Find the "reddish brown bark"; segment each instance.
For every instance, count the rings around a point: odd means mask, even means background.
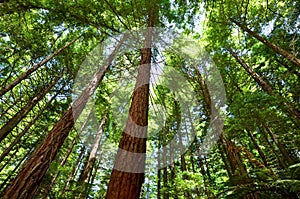
[[[257,150],[263,161],[265,166],[268,167],[268,162],[266,157],[264,153],[258,144],[254,136],[251,132],[250,130],[246,129],[246,131],[249,136],[250,137],[252,142],[255,146],[255,147]]]
[[[108,188],[106,195],[106,199],[138,199],[140,195],[141,189],[144,179],[144,174],[146,154],[147,127],[148,125],[149,88],[150,76],[151,60],[152,52],[151,54],[152,40],[152,28],[156,19],[156,8],[154,3],[151,5],[149,1],[147,6],[148,12],[147,30],[143,48],[141,50],[140,66],[138,70],[138,74],[130,108],[126,126],[119,144],[119,149],[115,161]]]
[[[241,23],[231,18],[230,20],[238,26],[244,31],[245,31],[258,40],[264,44],[277,53],[281,55],[290,61],[298,67],[300,68],[300,59],[297,58],[293,55],[289,53],[283,49],[269,41],[265,38],[264,38],[255,32],[249,29],[248,27]]]
[[[81,134],[81,133],[84,129],[85,128],[88,121],[91,115],[91,113],[90,113],[83,124],[73,141],[71,146],[70,147],[67,153],[64,157],[60,164],[62,167],[65,164],[68,158],[72,152],[74,147],[76,144]],[[51,184],[45,188],[45,190],[43,192],[43,199],[46,199],[52,187],[56,181],[56,180],[59,175],[60,171],[58,169],[56,173],[54,176],[51,181]]]
[[[39,63],[35,65],[31,68],[25,72],[23,73],[10,83],[4,87],[0,90],[0,96],[4,95],[5,93],[13,88],[23,80],[25,79],[31,74],[45,64],[52,59],[61,52],[65,49],[69,47],[71,45],[76,41],[80,38],[79,37],[68,43],[64,46],[60,48],[49,56],[47,57]]]
[[[273,94],[280,95],[277,91],[275,91],[269,83],[261,78],[259,74],[254,71],[248,64],[235,53],[232,49],[228,48],[228,50],[232,56],[236,59],[238,63],[242,65],[242,66],[250,75],[263,89],[265,91],[269,94]],[[300,111],[295,108],[292,103],[287,102],[283,102],[283,103],[288,109],[291,114],[297,118],[300,119]]]
[[[33,98],[16,114],[0,129],[0,143],[19,123],[33,108],[51,89],[58,81],[61,77],[63,75],[59,75],[54,79],[38,94]]]
[[[29,199],[34,197],[35,193],[51,163],[55,157],[58,151],[63,144],[70,131],[74,125],[74,123],[81,113],[90,97],[94,92],[96,88],[102,80],[106,71],[110,65],[118,50],[123,42],[125,37],[119,43],[113,52],[108,58],[104,66],[97,71],[93,78],[87,86],[83,92],[74,102],[71,108],[69,108],[65,114],[64,114],[41,144],[35,151],[18,174],[11,183],[5,190],[2,196],[3,199],[20,198],[24,198]]]
[[[99,129],[92,147],[89,153],[89,158],[88,156],[87,161],[83,170],[80,176],[78,181],[88,183],[92,173],[92,170],[94,166],[95,160],[96,162],[96,157],[102,136],[104,126],[107,118],[104,116],[101,122]]]
[[[0,162],[2,162],[5,156],[9,154],[13,147],[20,142],[21,139],[27,132],[35,122],[43,113],[48,107],[51,103],[56,97],[59,93],[59,92],[55,94],[46,104],[39,112],[38,114],[34,116],[34,117],[22,131],[21,133],[17,135],[13,142],[9,145],[1,155],[0,158]]]
[[[145,157],[146,149],[146,139],[148,120],[149,89],[150,74],[151,52],[151,35],[150,31],[146,37],[145,44],[148,48],[143,48],[140,62],[140,66],[136,82],[136,86],[134,91],[126,127],[119,145],[119,150],[115,162],[114,168],[111,175],[106,197],[108,199],[135,199],[139,198],[140,193],[144,178]],[[142,132],[138,132],[141,126],[142,128]],[[137,154],[141,154],[136,156],[133,154]],[[129,169],[129,165],[133,167]],[[146,81],[146,84],[142,83]]]

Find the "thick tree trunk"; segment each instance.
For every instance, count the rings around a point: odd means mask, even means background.
[[[143,49],[142,47],[141,52],[140,66],[139,68],[134,91],[127,121],[126,126],[119,144],[119,149],[116,156],[113,170],[110,179],[106,195],[106,199],[138,199],[140,195],[141,189],[144,179],[144,175],[146,155],[146,146],[148,122],[149,96],[149,87],[150,77],[151,59],[152,55],[151,51],[152,45],[152,29],[155,24],[157,17],[157,10],[155,1],[152,4],[148,1],[147,6],[148,15],[147,28]]]
[[[139,198],[140,193],[144,178],[144,173],[146,153],[146,146],[148,118],[149,91],[150,71],[151,60],[152,28],[149,28],[146,37],[144,46],[141,57],[139,69],[130,109],[128,118],[122,138],[119,145],[119,149],[115,161],[114,168],[111,175],[106,197],[106,199],[135,199]]]
[[[290,61],[298,67],[300,68],[300,59],[297,58],[293,55],[289,53],[283,49],[277,46],[271,42],[261,36],[255,32],[251,30],[243,24],[231,18],[230,20],[235,24],[240,27],[243,31],[245,31],[258,40],[264,44],[277,53],[281,55]]]
[[[84,108],[88,100],[102,80],[112,61],[125,38],[125,36],[111,54],[106,61],[105,65],[99,69],[85,89],[81,95],[75,100],[73,104],[61,118],[41,144],[35,151],[18,174],[11,183],[5,190],[2,196],[3,199],[18,198],[25,198],[29,199],[33,197],[41,181],[60,148],[63,144],[70,131],[74,125],[75,121],[79,116]]]
[[[51,81],[42,91],[42,92],[38,94],[32,99],[16,114],[0,129],[0,142],[12,131],[27,114],[32,110],[35,105],[39,103],[39,102],[52,88],[58,81],[61,78],[62,74],[61,74]]]
[[[52,59],[57,55],[74,43],[76,41],[80,38],[79,37],[68,43],[67,44],[56,51],[49,56],[47,57],[39,63],[35,65],[31,68],[25,72],[23,73],[10,83],[4,87],[0,90],[0,96],[4,95],[5,93],[13,88],[23,80],[27,78],[27,77],[38,69]]]
[[[18,163],[15,162],[15,166],[13,170],[12,169],[12,173],[15,173],[17,170],[23,163],[33,150],[33,147],[30,151],[29,149],[28,151]],[[10,174],[5,180],[1,182],[0,189],[0,193],[4,187],[5,187],[12,177]],[[0,171],[2,170],[1,168]]]
[[[239,185],[248,184],[252,183],[252,179],[249,177],[245,166],[241,157],[240,152],[238,148],[235,144],[234,142],[226,140],[224,136],[225,135],[221,135],[220,140],[225,150],[225,153],[229,162],[231,170],[232,176],[231,182],[235,185]],[[260,199],[259,195],[255,192],[251,192],[249,193],[242,198],[244,199]]]
[[[89,119],[91,115],[91,113],[90,113],[81,127],[79,131],[73,141],[72,144],[69,149],[67,153],[64,157],[60,164],[62,166],[64,166],[68,158],[72,152],[74,147],[76,144],[80,136],[82,131],[83,131],[86,126]],[[56,181],[56,180],[59,175],[60,171],[58,169],[56,173],[54,176],[51,181],[51,183],[43,192],[43,199],[46,199],[48,195],[49,192]]]

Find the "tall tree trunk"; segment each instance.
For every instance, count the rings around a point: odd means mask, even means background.
[[[1,155],[0,158],[0,162],[2,162],[6,155],[8,155],[11,150],[15,145],[19,143],[21,139],[27,132],[35,122],[43,113],[48,107],[51,103],[56,97],[59,93],[58,91],[46,104],[39,112],[39,113],[32,118],[32,119],[26,126],[22,131],[21,133],[17,135],[17,136],[11,144],[5,150]]]
[[[220,142],[221,142],[225,150],[225,153],[229,162],[231,170],[232,176],[231,182],[235,185],[240,185],[253,183],[251,178],[248,175],[247,170],[245,166],[241,157],[239,148],[236,146],[234,142],[226,140],[223,134],[222,134],[220,138]],[[256,191],[248,193],[242,198],[245,199],[258,199],[260,198]]]
[[[153,27],[157,16],[156,9],[158,9],[154,7],[155,3],[152,4],[148,3],[148,19],[147,24],[148,28],[146,34],[144,45],[141,51],[140,67],[139,68],[134,91],[127,121],[126,126],[119,144],[119,149],[116,156],[113,171],[112,171],[106,195],[106,199],[138,199],[140,195],[142,185],[144,180],[144,176],[146,153],[146,146],[148,122],[149,96],[149,88],[150,76],[151,60],[152,52],[151,54],[152,40],[152,27]]]
[[[255,147],[257,150],[263,161],[265,166],[268,167],[268,162],[264,153],[258,144],[254,136],[251,132],[250,130],[246,129],[247,134],[248,134],[251,139],[252,143],[256,146]]]
[[[80,38],[78,37],[72,41],[68,43],[64,46],[60,48],[49,56],[47,57],[43,60],[25,72],[23,73],[10,83],[4,87],[0,90],[0,96],[4,95],[5,93],[13,88],[19,83],[23,80],[27,78],[27,77],[38,69],[52,59],[57,55],[74,43],[76,41]]]
[[[283,49],[269,41],[265,38],[264,38],[255,32],[249,29],[248,27],[241,23],[237,21],[232,18],[230,20],[235,24],[240,27],[243,31],[245,31],[258,40],[264,44],[277,53],[281,55],[290,61],[298,67],[300,68],[300,59],[297,58],[293,55],[289,53]]]
[[[67,153],[64,157],[60,164],[62,166],[64,166],[68,158],[72,152],[74,147],[76,144],[82,132],[86,126],[90,118],[92,112],[90,112],[90,113],[81,127],[79,131],[73,141]],[[59,176],[60,170],[57,170],[56,174],[54,176],[51,181],[51,183],[43,192],[43,199],[46,199],[48,195],[49,192],[56,181],[57,177]]]
[[[61,74],[55,78],[43,89],[41,93],[40,93],[29,101],[26,105],[5,124],[0,130],[0,142],[12,131],[27,114],[33,109],[35,105],[39,103],[39,102],[51,89],[58,81],[61,78],[62,74]]]
[[[165,189],[163,192],[163,199],[169,199],[169,194],[167,189],[168,187],[168,172],[167,167],[164,167],[163,170],[163,186]]]
[[[74,124],[84,108],[88,100],[102,80],[112,61],[123,42],[126,37],[123,37],[112,53],[106,61],[105,65],[98,70],[90,82],[80,96],[75,100],[73,104],[61,118],[41,144],[35,151],[18,174],[11,183],[5,190],[2,196],[3,199],[18,198],[25,198],[29,199],[34,197],[36,191],[41,181],[60,148],[63,144]]]
[[[157,157],[158,163],[157,179],[157,199],[161,199],[161,181],[162,179],[161,180],[162,172],[161,173],[162,169],[160,169],[161,167],[161,157],[160,150],[158,150],[158,159]],[[159,135],[158,142],[158,149],[162,148],[161,147],[161,143],[160,145],[161,142],[160,137]]]
[[[167,161],[167,151],[168,151],[167,147],[166,143],[167,145],[167,138],[166,134],[167,130],[166,124],[165,123],[163,130],[162,140],[163,142],[163,146],[166,146],[164,147],[163,148],[163,166],[164,164],[163,169],[163,189],[164,187],[163,195],[163,199],[169,199],[168,186],[168,176],[169,178],[168,174]]]
[[[191,125],[192,134],[195,135],[194,142],[196,149],[197,160],[198,160],[200,166],[200,170],[203,178],[204,184],[204,188],[206,195],[208,199],[211,198],[211,194],[209,190],[208,180],[207,177],[208,177],[204,167],[203,158],[201,157],[200,148],[200,144],[196,133],[195,128],[193,124],[190,111],[188,111],[189,116],[188,118]],[[199,71],[198,72],[196,68],[195,69],[197,72],[198,80],[199,78],[201,88],[203,93],[203,97],[207,100],[203,101],[205,102],[205,106],[207,106],[206,113],[207,114],[211,113],[210,112],[210,97],[208,91],[206,87],[203,79]],[[207,103],[209,104],[206,104]]]
[[[146,37],[145,48],[142,49],[142,52],[135,89],[134,91],[128,118],[122,138],[119,145],[119,149],[115,161],[114,168],[111,175],[109,185],[106,196],[107,199],[126,199],[128,198],[135,199],[139,198],[142,184],[144,180],[144,173],[146,149],[146,142],[148,118],[149,89],[151,54],[151,27]],[[132,154],[138,154],[135,156]]]
[[[181,109],[180,105],[178,101],[174,99],[175,118],[176,124],[176,129],[179,139],[179,143],[180,151],[181,171],[183,173],[187,171],[186,161],[185,159],[185,155],[183,149],[183,144],[181,128]],[[187,191],[185,191],[184,194],[186,198],[191,199],[191,196],[189,192]],[[188,178],[185,175],[184,174],[183,177],[184,180]]]
[[[250,75],[267,93],[272,94],[272,92],[275,94],[279,95],[279,93],[275,91],[269,83],[261,78],[259,74],[258,74],[242,59],[231,49],[229,48],[227,48],[230,53],[237,61]],[[286,107],[288,108],[289,112],[297,118],[300,119],[300,111],[295,108],[291,103],[287,102],[283,102]]]
[[[277,58],[275,58],[276,61],[287,69],[288,69],[289,72],[297,76],[298,78],[299,80],[300,78],[300,72],[299,72],[294,68],[290,66],[282,60],[281,60]]]
[[[73,167],[72,170],[69,175],[64,187],[62,189],[60,195],[63,196],[66,191],[68,191],[69,188],[72,180],[72,178],[73,180],[76,173],[79,168],[80,163],[82,160],[86,149],[84,145],[81,149],[79,156],[77,158],[76,162]]]
[[[29,150],[28,151],[23,157],[15,166],[12,172],[13,173],[15,173],[17,170],[32,152],[34,148],[33,148]],[[1,182],[0,191],[1,192],[4,187],[9,181],[12,177],[10,174],[5,180]],[[1,172],[1,168],[0,170]]]
[[[94,142],[90,151],[85,165],[79,178],[78,182],[82,183],[83,185],[84,191],[85,192],[80,194],[79,198],[83,198],[86,196],[87,192],[86,192],[88,187],[87,186],[90,180],[93,168],[95,163],[98,150],[102,137],[104,126],[106,122],[107,117],[105,116],[104,116],[100,124],[99,129]]]
[[[274,154],[276,158],[279,163],[279,167],[280,165],[283,169],[287,170],[287,167],[284,161],[279,156],[275,149],[275,148],[272,143],[270,143],[267,133],[264,131],[266,130],[261,128],[261,131],[260,131],[263,136],[265,140],[269,146],[271,150]]]
[[[229,179],[231,183],[232,184],[233,184],[232,179],[233,175],[229,164],[228,161],[229,160],[225,157],[224,153],[225,155],[226,152],[223,145],[221,140],[219,140],[218,145],[218,149],[220,154],[226,170],[229,177]]]
[[[269,126],[266,125],[264,126],[267,131],[271,137],[275,144],[276,144],[282,155],[285,160],[289,164],[293,162],[293,160],[290,156],[286,149],[285,148],[281,143],[276,137],[275,134],[274,134]]]

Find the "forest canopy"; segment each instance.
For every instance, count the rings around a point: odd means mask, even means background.
[[[300,40],[300,2],[289,0],[229,0],[225,1],[165,0],[68,0],[62,1],[46,0],[13,0],[0,2],[0,198],[6,199],[21,198],[92,198],[125,199],[151,198],[166,199],[211,199],[220,198],[263,199],[300,198]]]

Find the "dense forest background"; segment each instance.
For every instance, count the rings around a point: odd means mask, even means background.
[[[67,0],[63,1],[43,0],[13,0],[0,2],[0,196],[7,199],[18,198],[161,198],[165,199],[220,198],[266,199],[299,198],[300,194],[300,56],[300,1],[286,0],[229,0],[225,1],[163,0]],[[151,27],[157,27],[167,32],[172,31],[182,38],[192,38],[193,43],[206,51],[221,78],[210,79],[188,59],[172,49],[160,50],[155,44]],[[144,155],[138,163],[125,155],[117,148],[134,153],[154,153],[159,165],[163,162],[170,162],[156,169],[139,168],[142,172],[127,172],[116,169],[118,164],[134,166],[143,165]],[[178,99],[178,92],[170,89],[169,81],[180,75],[187,85],[181,91],[192,91],[197,111],[189,112]],[[100,43],[103,62],[89,62],[88,66],[95,70],[94,81],[82,83],[84,88],[74,94],[74,89],[84,78],[78,78],[91,70],[82,70],[82,65]],[[120,37],[121,33],[148,28],[139,48],[126,50],[127,36]],[[221,110],[207,81],[219,83],[222,79],[227,100]],[[217,138],[208,153],[203,153],[203,145],[211,141],[207,138],[213,122],[217,122]],[[148,127],[149,139],[138,135],[145,132],[132,128],[130,135],[123,132],[127,120],[126,130],[131,125],[128,115],[141,127]],[[153,81],[161,72],[154,71],[160,67],[166,70],[159,84],[147,84],[137,89],[132,89],[144,80]],[[166,147],[176,134],[180,154],[176,158],[172,147]],[[86,110],[88,99],[92,99],[93,113]],[[186,139],[193,140],[183,152],[182,146]],[[106,43],[115,37],[117,42]],[[220,115],[214,115],[216,109],[220,110]],[[184,137],[189,133],[193,133],[193,137]],[[125,52],[118,56],[118,51]]]

